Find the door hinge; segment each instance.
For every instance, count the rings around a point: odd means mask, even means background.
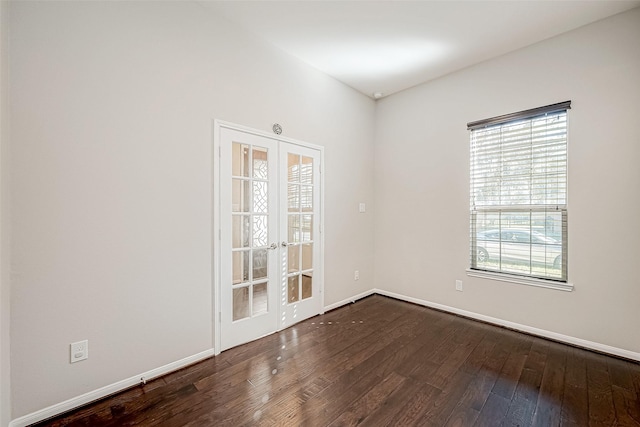
[[[221,324],[222,320],[222,312],[219,312],[219,321]]]

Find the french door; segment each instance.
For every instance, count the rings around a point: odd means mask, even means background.
[[[219,215],[219,274],[217,278],[219,319],[217,348],[224,350],[277,331],[321,312],[322,308],[322,248],[320,236],[321,219],[320,198],[321,194],[320,163],[321,153],[319,149],[252,131],[241,130],[230,126],[219,126]]]

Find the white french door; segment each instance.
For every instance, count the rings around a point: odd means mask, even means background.
[[[321,309],[320,288],[321,276],[320,213],[320,155],[318,151],[309,148],[287,143],[281,143],[280,156],[280,209],[281,265],[283,269],[281,276],[281,302],[280,329],[284,328],[292,324],[320,313]]]
[[[272,332],[278,325],[277,295],[278,279],[278,259],[274,252],[278,252],[278,199],[277,194],[278,166],[278,142],[273,140],[221,127],[220,164],[220,297],[221,349],[226,349]]]
[[[320,237],[321,217],[320,150],[253,131],[248,131],[220,124],[217,128],[219,145],[219,177],[218,198],[219,246],[216,251],[219,257],[217,284],[218,309],[217,348],[224,350],[277,331],[321,312],[322,308],[322,246]]]

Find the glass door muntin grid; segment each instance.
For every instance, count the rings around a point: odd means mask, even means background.
[[[233,313],[232,318],[234,322],[263,315],[269,312],[268,301],[268,250],[274,248],[268,247],[269,237],[268,221],[269,207],[268,157],[270,154],[267,148],[239,142],[232,142],[232,261],[232,295]]]
[[[314,159],[300,154],[288,152],[287,157],[287,233],[286,246],[287,250],[286,263],[286,304],[293,304],[313,297],[313,275],[314,267],[313,262],[314,240],[314,190]]]

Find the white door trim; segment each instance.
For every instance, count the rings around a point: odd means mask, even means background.
[[[213,119],[213,150],[211,184],[212,192],[212,238],[211,243],[212,265],[212,314],[213,332],[214,354],[218,355],[221,351],[221,310],[220,283],[220,267],[221,211],[220,198],[221,190],[220,186],[221,178],[220,171],[221,129],[225,128],[243,132],[312,149],[320,151],[320,214],[321,218],[320,229],[320,237],[318,241],[320,252],[320,272],[321,276],[320,285],[320,314],[324,314],[324,249],[325,245],[324,236],[324,162],[324,147],[290,138],[265,132],[229,122]]]

